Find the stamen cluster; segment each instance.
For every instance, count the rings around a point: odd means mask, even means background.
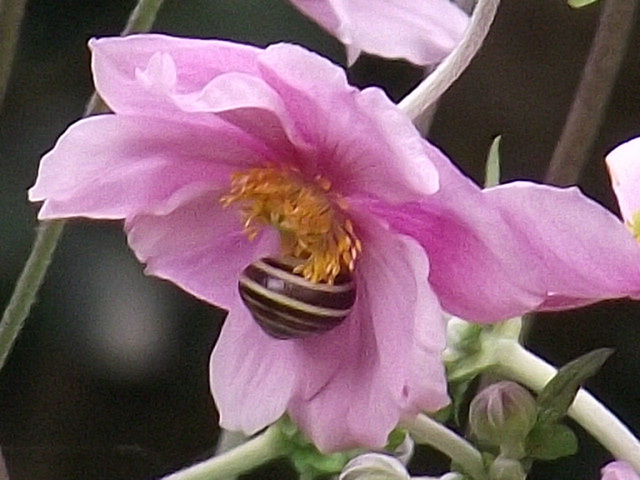
[[[326,178],[318,176],[311,181],[306,181],[297,169],[268,166],[233,173],[230,192],[221,198],[223,205],[227,206],[235,202],[241,202],[245,231],[250,239],[255,238],[264,226],[271,225],[280,232],[284,254],[305,260],[294,271],[313,283],[323,282],[332,284],[341,272],[353,271],[356,259],[362,248],[361,243],[355,234],[352,222],[343,213],[344,205],[340,205],[340,197],[330,194],[331,184]]]

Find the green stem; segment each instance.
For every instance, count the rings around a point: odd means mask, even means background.
[[[461,41],[456,47],[434,71],[399,103],[399,107],[414,121],[442,95],[464,71],[482,45],[494,19],[500,0],[479,0],[475,8],[469,25]]]
[[[605,117],[606,110],[617,75],[622,63],[635,22],[635,11],[638,6],[638,0],[605,0],[603,6],[598,28],[571,108],[545,177],[545,182],[558,185],[569,185],[577,183],[584,165],[590,153],[599,129]]]
[[[239,446],[247,441],[248,437],[244,433],[235,431],[230,431],[225,429],[221,429],[219,438],[215,453],[216,456],[220,455]],[[237,476],[229,477],[225,480],[236,480]]]
[[[286,454],[286,450],[282,435],[277,426],[270,426],[263,434],[259,435],[237,447],[222,454],[162,478],[162,480],[222,480],[239,475],[269,461]]]
[[[38,226],[34,245],[11,298],[0,323],[0,370],[5,365],[8,356],[22,328],[36,297],[50,263],[63,229],[64,221],[43,222]]]
[[[135,33],[148,32],[154,24],[158,12],[165,0],[139,0],[136,6],[130,15],[126,25],[121,34],[123,36],[129,35]]]
[[[486,478],[486,474],[481,454],[475,447],[451,430],[425,415],[421,414],[414,419],[402,422],[402,427],[407,429],[415,442],[429,445],[446,454],[469,475],[476,480],[482,480]]]
[[[626,461],[640,474],[640,442],[620,420],[601,403],[585,390],[581,388],[567,414],[576,421],[618,459]],[[498,340],[495,345],[495,351],[498,373],[517,381],[534,390],[540,391],[557,372],[555,368],[523,347],[518,343],[512,340]]]
[[[33,247],[0,322],[0,370],[4,367],[5,363],[37,297],[37,295],[62,233],[65,222],[59,220],[42,222],[38,227]],[[139,0],[128,21],[123,34],[146,31],[150,28],[164,0]],[[98,97],[94,94],[87,106],[85,116],[95,113],[99,107]]]
[[[9,81],[19,35],[21,22],[24,15],[26,4],[26,0],[0,0],[0,108],[2,107]]]

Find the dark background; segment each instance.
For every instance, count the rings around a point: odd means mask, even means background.
[[[167,283],[146,276],[128,249],[119,223],[73,223],[67,227],[37,304],[0,379],[0,442],[12,480],[87,479],[152,479],[207,455],[217,440],[217,415],[207,387],[208,359],[225,313],[194,299]],[[494,135],[502,134],[503,179],[542,179],[564,120],[597,23],[599,4],[573,11],[561,0],[504,0],[487,42],[469,69],[442,100],[430,136],[474,179],[481,180],[487,150]],[[63,130],[80,116],[91,89],[86,41],[92,36],[117,34],[134,4],[133,0],[32,0],[28,5],[12,81],[0,120],[0,305],[5,305],[31,246],[37,208],[26,201],[26,190],[34,181],[40,156],[49,149]],[[577,311],[539,315],[530,336],[530,348],[557,365],[602,345],[616,348],[616,354],[588,387],[640,433],[640,309],[637,303],[615,300]],[[153,30],[186,36],[225,38],[261,45],[279,41],[299,42],[344,64],[343,48],[283,0],[167,0]],[[619,142],[640,134],[640,31],[637,27],[597,144],[580,184],[585,193],[617,212],[603,163],[603,155]],[[349,72],[352,82],[361,86],[381,84],[394,99],[399,99],[420,79],[421,71],[404,63],[364,57]],[[580,455],[535,467],[532,478],[597,479],[599,468],[611,457],[593,441],[582,434]],[[412,466],[415,474],[436,474],[447,467],[443,457],[432,452],[422,452]],[[289,478],[287,465],[278,464],[251,474],[250,478]]]

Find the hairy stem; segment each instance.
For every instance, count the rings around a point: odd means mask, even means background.
[[[601,403],[585,390],[581,388],[569,410],[568,414],[618,459],[626,461],[640,474],[640,442],[616,416]],[[523,347],[518,343],[512,340],[498,340],[495,346],[497,365],[500,374],[519,382],[536,391],[540,391],[557,372],[555,368]]]
[[[407,429],[415,442],[429,445],[446,454],[469,475],[476,480],[482,480],[486,478],[486,474],[481,454],[475,447],[451,430],[425,415],[419,414],[415,419],[404,421],[401,426]]]
[[[635,24],[634,19],[639,0],[605,0],[598,28],[573,102],[561,135],[554,152],[544,182],[563,186],[577,183],[581,172],[590,154],[599,129],[603,121],[616,78],[625,55],[629,38]]]
[[[37,229],[36,237],[31,254],[24,268],[8,305],[3,315],[0,325],[0,369],[5,365],[8,356],[22,328],[36,297],[37,292],[42,283],[43,279],[52,259],[53,254],[63,231],[64,221],[53,221],[40,224]]]
[[[500,0],[479,0],[475,8],[469,25],[461,41],[456,47],[434,71],[399,103],[399,107],[414,121],[442,95],[465,70],[482,45],[494,19]]]
[[[27,0],[0,0],[0,110],[2,107],[10,77],[20,31],[20,26],[23,18]]]
[[[37,228],[36,237],[30,254],[17,282],[16,286],[0,322],[0,370],[5,365],[6,361],[35,301],[63,230],[65,221],[43,221]],[[162,6],[163,0],[139,0],[128,21],[123,34],[146,31],[150,28],[158,10]],[[95,93],[87,107],[85,116],[95,113],[99,107]]]
[[[282,435],[277,426],[272,426],[262,434],[222,454],[162,478],[162,480],[224,480],[228,478],[237,476],[271,460],[286,454],[286,448],[283,442]]]

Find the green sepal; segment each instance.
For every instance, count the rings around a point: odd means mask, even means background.
[[[578,441],[576,436],[570,428],[562,424],[542,422],[536,425],[527,437],[527,455],[531,458],[541,460],[554,460],[563,457],[572,455],[576,453],[578,449]]]
[[[357,455],[362,453],[362,450],[350,450],[329,454],[324,454],[317,449],[304,435],[288,417],[284,416],[277,423],[278,428],[287,443],[288,457],[301,478],[322,478],[337,474],[341,471],[348,461]]]
[[[400,428],[395,428],[388,436],[388,440],[387,444],[384,449],[385,451],[390,452],[394,452],[404,441],[408,432],[404,429]]]
[[[575,8],[581,8],[589,5],[599,0],[568,0],[568,3],[570,7]]]
[[[299,474],[301,478],[308,478],[327,477],[333,475],[338,474],[348,462],[360,452],[350,451],[339,452],[330,454],[323,454],[310,444],[307,448],[297,448],[293,450],[289,457],[294,467]]]
[[[453,413],[453,419],[456,425],[461,426],[461,414],[462,408],[465,404],[466,396],[469,389],[472,383],[472,379],[470,380],[465,380],[451,383],[449,387],[449,394],[452,400],[449,408]]]
[[[500,184],[500,147],[502,136],[500,135],[495,137],[490,147],[485,167],[485,180],[484,184],[485,188],[493,187]]]
[[[539,423],[552,423],[565,416],[577,393],[582,383],[590,377],[595,375],[613,352],[610,348],[601,348],[588,353],[570,362],[559,369],[557,373],[547,384],[538,396],[537,402],[540,409],[539,418]]]

